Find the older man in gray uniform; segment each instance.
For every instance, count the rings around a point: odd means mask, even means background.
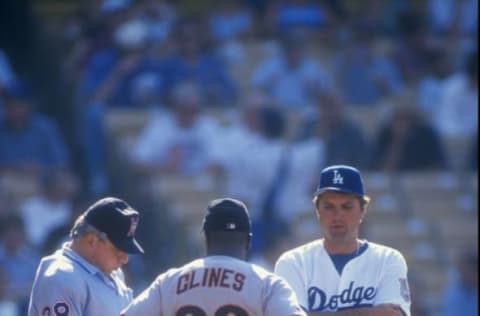
[[[134,238],[139,219],[139,213],[123,200],[111,197],[107,197],[98,201],[88,208],[76,221],[70,233],[71,241],[67,242],[53,254],[43,258],[39,264],[30,297],[28,316],[74,316],[119,315],[121,310],[128,305],[132,298],[132,291],[125,283],[121,266],[128,262],[128,254],[134,254],[143,253],[143,249]]]

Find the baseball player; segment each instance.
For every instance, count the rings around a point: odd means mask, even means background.
[[[70,232],[71,241],[67,242],[53,254],[43,258],[39,265],[31,292],[28,312],[28,316],[72,316],[119,315],[121,310],[133,299],[132,291],[125,283],[121,266],[128,262],[128,254],[143,253],[143,249],[134,238],[139,219],[139,213],[124,201],[118,198],[108,197],[98,201],[88,208],[83,214],[79,216]]]
[[[365,215],[370,198],[364,194],[363,182],[359,170],[345,165],[334,165],[321,170],[320,181],[313,200],[324,238],[316,240],[286,252],[280,256],[275,265],[275,272],[286,279],[296,293],[301,306],[310,315],[383,315],[410,316],[410,297],[407,279],[407,266],[403,255],[398,251],[389,247],[367,241],[358,237],[359,227]]]
[[[298,304],[295,294],[285,281],[260,267],[245,261],[250,244],[251,234],[251,224],[248,210],[242,202],[234,199],[225,198],[211,201],[208,206],[203,222],[203,230],[205,238],[207,254],[205,258],[195,260],[179,268],[171,269],[162,274],[122,312],[123,316],[227,316],[246,316],[250,315],[281,316],[306,316]]]

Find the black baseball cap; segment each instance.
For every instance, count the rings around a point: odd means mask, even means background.
[[[211,201],[208,205],[205,216],[203,220],[203,230],[206,232],[214,231],[235,232],[242,232],[251,234],[251,222],[248,209],[243,202],[232,198],[219,198]]]
[[[314,194],[315,198],[327,191],[334,191],[352,194],[365,199],[370,199],[365,194],[363,182],[360,172],[355,167],[344,165],[333,165],[325,168],[321,171],[319,183]]]
[[[145,253],[144,251],[135,238],[135,233],[139,220],[139,213],[135,210],[127,203],[119,198],[111,197],[107,197],[97,201],[87,209],[84,216],[86,222],[100,231],[105,233],[112,244],[122,251],[131,254]]]

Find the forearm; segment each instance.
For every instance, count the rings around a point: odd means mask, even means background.
[[[370,313],[371,309],[369,308],[358,308],[360,309],[355,309],[342,311],[334,312],[308,312],[307,315],[310,316],[365,316],[374,315]]]
[[[334,312],[307,312],[307,316],[390,316],[388,315],[395,316],[400,316],[404,315],[401,310],[399,306],[392,304],[383,304],[378,306],[372,307],[367,307],[351,309],[342,311]]]

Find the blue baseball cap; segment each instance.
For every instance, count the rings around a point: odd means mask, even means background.
[[[321,171],[319,184],[314,194],[317,197],[326,191],[334,191],[353,194],[362,198],[367,198],[365,194],[363,182],[360,172],[356,168],[345,165],[333,165],[325,168]]]

